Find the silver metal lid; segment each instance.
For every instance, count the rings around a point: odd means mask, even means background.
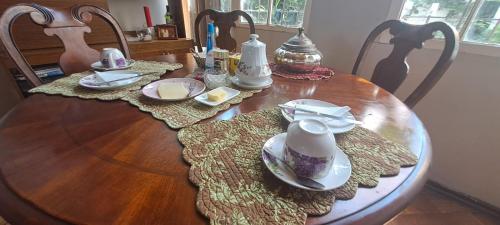
[[[308,37],[304,34],[304,29],[299,27],[298,31],[299,33],[291,38],[286,42],[282,44],[281,48],[291,52],[311,53],[315,53],[319,51],[317,49],[316,47]]]

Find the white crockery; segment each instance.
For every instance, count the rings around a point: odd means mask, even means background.
[[[241,54],[241,58],[239,62],[237,67],[236,74],[239,80],[244,83],[251,85],[260,85],[264,82],[271,76],[272,72],[270,68],[267,60],[266,51],[266,44],[263,43],[257,40],[259,36],[256,34],[250,34],[250,40],[242,44]]]
[[[133,84],[139,81],[142,77],[139,76],[139,73],[131,71],[109,71],[103,73],[111,75],[115,74],[118,75],[129,74],[132,78],[124,80],[116,81],[107,83],[103,83],[103,81],[97,77],[97,74],[92,74],[84,77],[79,80],[79,85],[90,89],[101,90],[112,90],[122,88]]]
[[[220,90],[225,91],[226,95],[222,100],[217,102],[209,101],[208,98],[208,92],[197,96],[196,98],[195,96],[195,100],[203,104],[210,106],[216,106],[221,104],[239,95],[240,93],[240,91],[227,87],[219,87],[209,92]]]
[[[325,117],[318,115],[313,115],[313,114],[291,109],[283,109],[282,107],[281,112],[285,119],[290,122],[297,120],[306,119],[318,119],[327,124],[331,131],[335,134],[344,133],[349,131],[353,129],[357,125],[348,121],[357,119],[350,112],[346,112],[344,117],[337,119]],[[314,99],[296,99],[283,104],[292,108],[298,105],[305,105],[321,107],[340,107],[332,103]]]
[[[321,178],[326,176],[330,170],[335,157],[335,154],[338,149],[336,145],[335,137],[326,124],[319,120],[311,119],[304,119],[306,120],[295,121],[290,124],[287,130],[287,135],[285,145],[285,151],[284,160],[293,168],[295,173],[300,176],[316,179]]]
[[[108,68],[115,68],[124,67],[128,64],[124,56],[121,51],[115,48],[104,48],[101,53],[100,60],[101,63],[103,67]]]
[[[347,155],[339,149],[335,155],[333,165],[328,173],[325,177],[318,179],[313,179],[316,181],[324,185],[326,188],[320,189],[312,188],[305,186],[298,182],[296,176],[282,161],[274,159],[268,154],[265,153],[265,151],[271,152],[273,156],[283,157],[284,153],[284,147],[287,133],[281,133],[271,138],[264,144],[262,152],[262,158],[266,166],[276,177],[290,185],[302,189],[312,191],[328,191],[339,187],[346,183],[351,175],[352,169],[351,164]]]
[[[238,76],[234,76],[230,78],[230,79],[233,84],[241,88],[246,89],[252,90],[263,89],[271,87],[273,80],[269,77],[264,79],[262,83],[257,85],[252,85],[245,83],[240,80]]]

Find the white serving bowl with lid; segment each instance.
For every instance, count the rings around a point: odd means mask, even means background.
[[[250,40],[246,42],[242,43],[241,58],[237,66],[236,75],[241,82],[251,85],[260,85],[268,81],[272,73],[267,60],[266,51],[266,44],[257,40],[259,36],[256,34],[250,34]]]

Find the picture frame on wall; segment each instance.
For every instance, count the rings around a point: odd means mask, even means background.
[[[178,39],[177,29],[176,25],[164,24],[160,25],[158,25],[156,26],[157,30],[157,39],[160,40],[174,40]]]

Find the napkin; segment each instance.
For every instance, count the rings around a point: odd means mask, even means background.
[[[294,106],[299,109],[305,109],[314,111],[338,117],[338,118],[327,117],[313,113],[296,110],[293,117],[294,121],[297,121],[307,119],[314,119],[319,120],[332,127],[344,127],[348,126],[352,124],[352,122],[347,121],[348,117],[347,118],[347,113],[351,108],[347,106],[343,107],[325,107],[305,105],[300,105],[298,104]]]
[[[297,109],[301,109],[307,111],[312,111],[336,117],[340,117],[345,116],[347,112],[351,110],[352,109],[348,106],[338,107],[328,107],[314,106],[302,104],[296,104],[295,107]],[[301,110],[296,110],[299,111]]]
[[[132,73],[126,73],[108,72],[97,72],[96,70],[96,77],[99,82],[107,82],[115,80],[133,77],[138,76],[138,74]]]

